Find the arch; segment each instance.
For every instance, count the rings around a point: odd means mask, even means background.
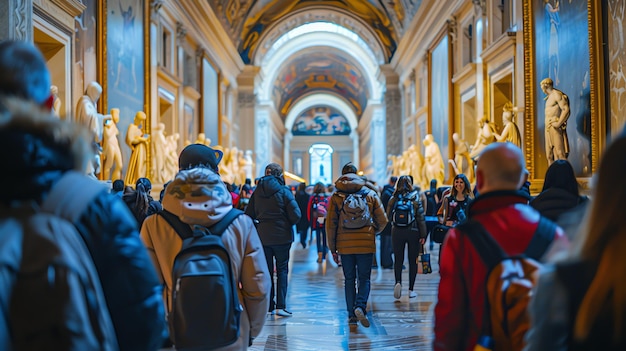
[[[380,69],[378,64],[362,47],[352,40],[340,34],[334,33],[308,33],[299,36],[288,42],[279,48],[271,57],[267,56],[261,64],[262,75],[263,79],[257,87],[258,96],[261,102],[266,102],[271,100],[272,88],[284,64],[288,62],[292,56],[311,47],[330,47],[335,49],[342,54],[348,55],[357,63],[364,74],[368,87],[370,99],[378,101],[382,100],[383,86],[377,79],[380,74]]]
[[[346,118],[353,132],[357,129],[358,123],[358,119],[351,106],[344,100],[334,95],[325,93],[315,93],[302,98],[297,102],[296,102],[289,112],[285,120],[285,127],[287,131],[287,134],[291,135],[293,126],[296,119],[300,114],[312,107],[323,105],[324,106],[332,106],[344,115]]]

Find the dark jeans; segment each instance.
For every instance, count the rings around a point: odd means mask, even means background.
[[[271,283],[271,297],[269,311],[276,309],[286,309],[286,303],[285,305],[288,281],[288,266],[291,243],[290,244],[263,246],[264,252],[268,266],[269,273],[272,278]],[[277,286],[275,290],[274,277],[274,257],[276,261],[276,276],[277,274],[276,283]],[[274,294],[276,289],[276,297]]]
[[[418,266],[417,265],[417,259],[420,250],[419,233],[408,229],[394,227],[392,233],[392,237],[395,260],[394,269],[396,283],[402,283],[401,279],[402,273],[402,267],[404,259],[404,255],[405,247],[408,246],[409,283],[409,290],[413,290],[416,278]]]
[[[325,227],[326,226],[322,225],[318,228],[314,230],[316,230],[316,235],[317,251],[318,253],[322,253],[322,258],[325,258],[326,254],[328,250],[327,240]]]
[[[367,254],[342,254],[341,259],[345,282],[345,292],[346,304],[349,317],[355,317],[354,309],[360,307],[365,313],[370,290],[370,278],[372,266],[373,253]],[[358,277],[358,290],[356,284]]]
[[[308,227],[306,228],[302,228],[298,229],[298,233],[300,237],[300,242],[303,247],[306,247],[306,242],[308,234]]]

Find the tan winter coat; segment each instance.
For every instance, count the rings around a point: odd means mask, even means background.
[[[240,283],[239,298],[243,308],[241,320],[239,341],[220,350],[246,350],[250,336],[255,337],[261,332],[269,306],[270,278],[261,242],[251,219],[246,215],[239,215],[222,235],[224,245],[230,254],[235,281]],[[207,168],[196,168],[179,172],[174,181],[168,185],[163,201],[163,208],[178,216],[185,223],[202,225],[208,227],[220,220],[232,207],[232,198],[218,175]],[[152,258],[160,277],[166,286],[165,298],[167,310],[171,310],[172,269],[175,257],[182,247],[182,241],[172,227],[159,215],[153,215],[145,219],[141,231],[141,236]]]
[[[334,183],[337,190],[330,199],[327,211],[326,224],[326,230],[328,245],[331,253],[348,254],[359,254],[376,253],[375,235],[384,229],[388,221],[380,199],[376,192],[366,187],[365,182],[362,178],[355,174],[351,173],[342,176]],[[357,229],[347,229],[339,225],[340,212],[344,198],[338,193],[355,193],[363,189],[367,191],[366,200],[369,206],[369,211],[373,221],[371,226],[367,226]]]

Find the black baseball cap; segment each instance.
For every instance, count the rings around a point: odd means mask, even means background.
[[[222,151],[213,149],[203,144],[191,144],[184,148],[179,155],[179,169],[182,170],[194,168],[200,166],[207,167],[218,173],[218,165],[221,160],[223,155]]]

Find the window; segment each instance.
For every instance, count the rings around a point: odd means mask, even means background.
[[[327,144],[314,144],[309,148],[310,160],[310,183],[313,184],[320,182],[326,185],[327,184],[331,183],[332,177],[332,156],[333,150],[331,146]]]

